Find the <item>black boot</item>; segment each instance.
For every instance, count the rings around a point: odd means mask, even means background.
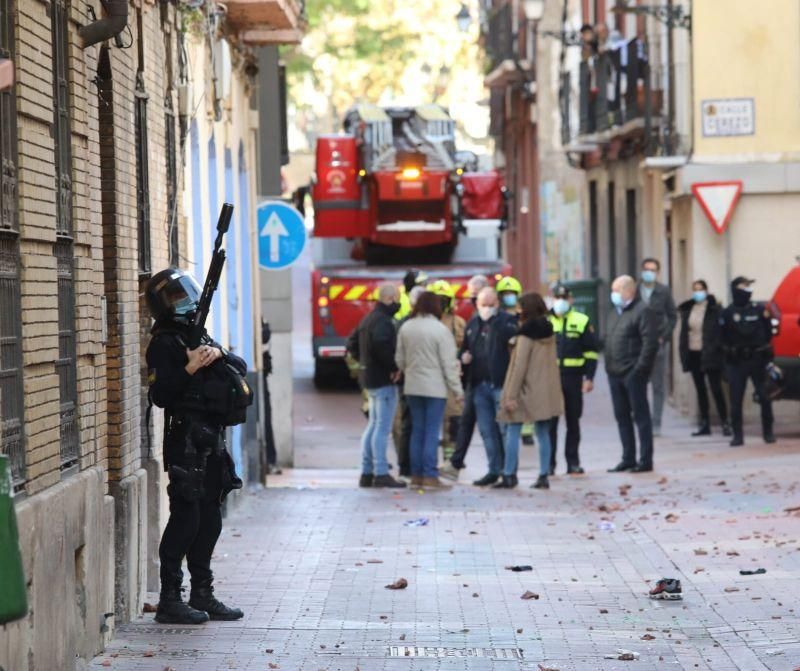
[[[764,425],[762,433],[763,437],[765,443],[770,444],[775,443],[776,439],[774,435],[772,425]]]
[[[193,608],[200,610],[205,611],[212,620],[237,620],[243,618],[243,611],[237,608],[229,608],[213,596],[213,587],[209,585],[201,587],[192,587],[189,604]]]
[[[540,475],[536,481],[532,486],[532,488],[541,489],[549,489],[549,483],[548,476],[544,475]]]
[[[691,435],[692,437],[705,436],[711,435],[710,423],[708,419],[704,419],[701,423],[697,431],[693,432]]]
[[[501,480],[492,486],[493,489],[511,489],[517,487],[518,481],[516,474],[508,476],[506,475],[501,475]]]
[[[733,437],[729,444],[732,447],[736,447],[743,446],[744,442],[743,435],[734,433]]]
[[[171,588],[169,589],[162,589],[155,617],[156,622],[164,624],[185,624],[196,625],[205,623],[210,619],[209,614],[202,609],[197,609],[187,604],[182,601],[180,588]]]

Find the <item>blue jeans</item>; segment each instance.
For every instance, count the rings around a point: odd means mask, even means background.
[[[412,425],[409,450],[412,476],[434,478],[438,477],[437,457],[440,431],[442,425],[446,403],[446,398],[412,395],[406,395],[406,401],[411,413]]]
[[[367,389],[369,407],[368,412],[369,416],[367,426],[362,437],[362,473],[368,475],[373,474],[377,476],[388,474],[388,465],[386,456],[388,441],[398,401],[398,389],[394,384],[373,389]]]
[[[503,437],[505,454],[503,474],[508,476],[517,474],[522,423],[501,423],[501,433]],[[534,430],[539,449],[540,467],[540,475],[547,476],[549,473],[552,448],[550,437],[551,420],[534,421]],[[494,395],[498,413],[500,408],[501,388],[494,388]]]
[[[500,475],[502,467],[502,442],[501,433],[496,421],[497,405],[493,387],[487,382],[482,382],[472,387],[471,392],[478,426],[486,451],[489,475]]]

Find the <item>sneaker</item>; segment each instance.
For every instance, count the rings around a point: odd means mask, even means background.
[[[540,475],[536,481],[531,487],[537,489],[550,489],[549,483],[548,476]]]
[[[423,477],[422,480],[422,487],[429,489],[435,489],[444,490],[451,489],[451,485],[449,485],[443,482],[437,477]]]
[[[371,474],[361,474],[359,481],[359,487],[368,488],[373,486],[374,476]]]
[[[423,479],[422,476],[412,476],[411,479],[411,485],[415,487],[421,487],[423,483]]]
[[[680,580],[663,578],[656,583],[656,585],[649,592],[649,598],[657,600],[682,600],[682,590]]]
[[[379,475],[374,477],[372,484],[372,488],[406,488],[407,484],[403,481],[397,480],[387,473],[386,475]]]
[[[454,481],[458,481],[459,473],[459,469],[453,466],[451,462],[447,462],[439,468],[440,476]]]
[[[480,479],[473,482],[473,485],[480,487],[491,485],[498,481],[500,475],[488,473]]]
[[[570,475],[576,475],[585,474],[585,470],[579,465],[575,465],[577,466],[569,466],[567,470],[567,474]]]

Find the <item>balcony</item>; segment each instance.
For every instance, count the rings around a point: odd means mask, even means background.
[[[582,61],[578,72],[579,114],[578,143],[606,143],[613,139],[638,134],[649,134],[654,118],[660,117],[664,92],[650,88],[649,66],[640,40],[633,39],[621,46],[604,51]]]
[[[507,2],[491,9],[488,18],[482,37],[483,45],[487,53],[489,65],[489,73],[485,79],[485,85],[490,88],[507,86],[511,81],[524,79],[533,72],[531,63],[526,60],[521,60],[515,50],[519,48],[513,28],[512,2]]]
[[[227,8],[226,22],[238,31],[243,43],[257,46],[280,44],[296,44],[301,41],[304,27],[303,5],[297,0],[227,0],[225,4]]]

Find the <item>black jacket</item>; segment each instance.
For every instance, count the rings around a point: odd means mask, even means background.
[[[489,334],[494,317],[488,321],[483,321],[476,312],[466,324],[464,338],[458,356],[460,362],[464,352],[469,352],[472,356],[472,362],[468,365],[462,365],[463,376],[465,385],[472,387],[481,383],[491,380],[489,361]]]
[[[702,333],[701,367],[702,371],[720,370],[723,365],[723,353],[719,328],[719,322],[721,307],[713,295],[708,295],[706,310],[704,317]],[[679,351],[683,372],[689,372],[689,317],[695,302],[691,299],[682,303],[678,308],[681,321],[681,326],[679,336]]]
[[[659,347],[658,317],[638,296],[619,314],[616,309],[612,309],[608,317],[605,344],[605,367],[609,375],[623,376],[633,371],[649,379]]]
[[[392,385],[391,376],[398,370],[395,361],[397,331],[394,318],[388,305],[379,302],[374,309],[364,317],[348,339],[347,350],[360,364],[361,385],[368,390]]]
[[[530,319],[521,323],[517,331],[517,335],[525,336],[533,340],[548,338],[554,334],[553,325],[546,316],[538,319]]]
[[[509,341],[518,333],[518,315],[501,310],[492,321],[488,339],[489,362],[490,376],[492,385],[499,388],[503,386],[510,361]]]
[[[771,345],[772,333],[772,327],[770,315],[763,304],[752,302],[740,308],[732,304],[727,306],[721,311],[719,320],[721,341],[727,362],[734,364],[756,359],[766,363],[774,357]]]
[[[649,303],[645,304],[655,313],[657,320],[658,336],[665,342],[669,341],[677,322],[677,313],[675,304],[670,289],[666,285],[656,282]],[[642,285],[639,283],[638,292],[638,297],[641,298]]]

